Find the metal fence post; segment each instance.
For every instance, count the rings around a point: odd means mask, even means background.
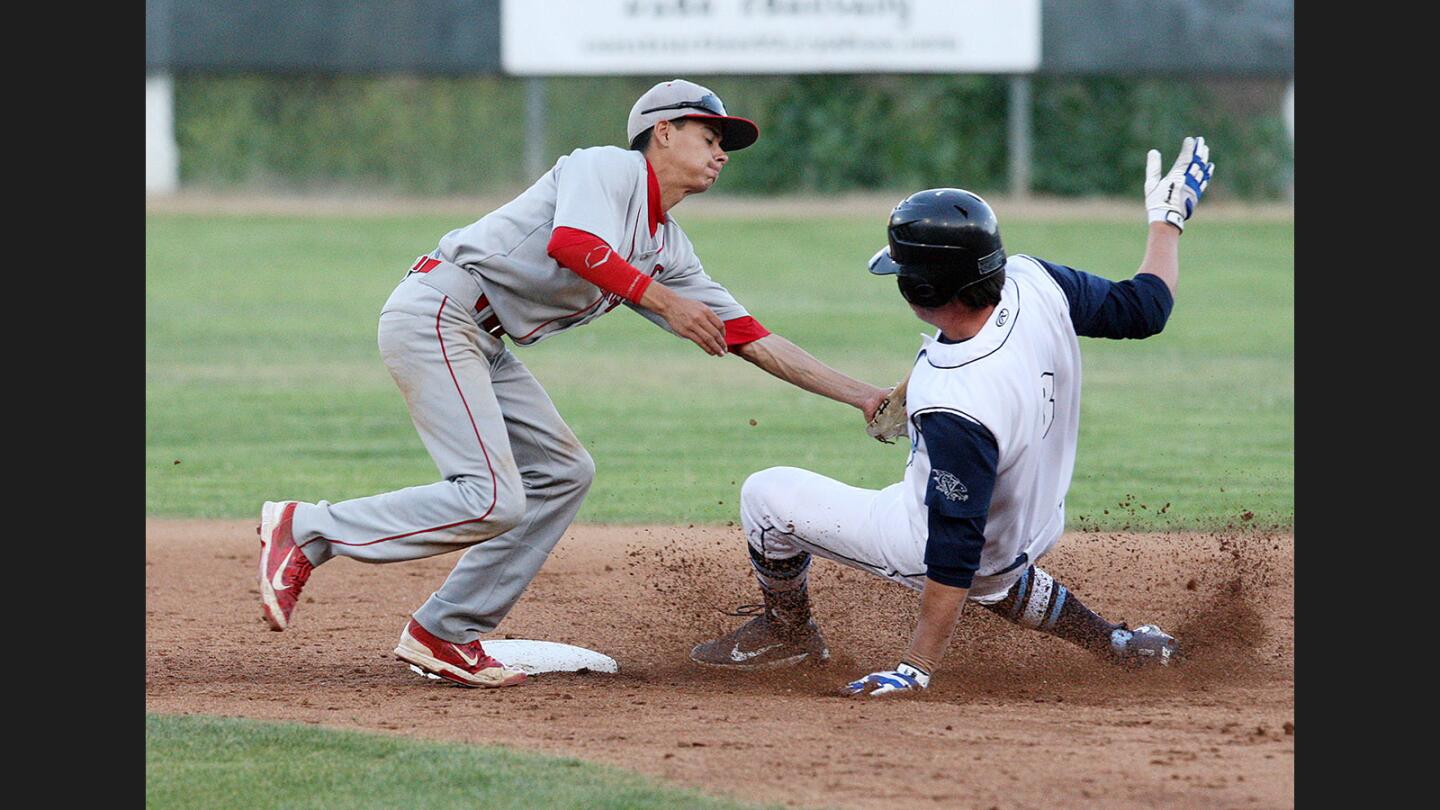
[[[1295,120],[1294,105],[1294,90],[1295,84],[1293,78],[1288,83],[1284,98],[1282,113],[1285,122],[1291,150],[1291,158],[1288,170],[1289,175],[1286,187],[1286,192],[1288,200],[1293,203],[1295,199],[1294,172]]]
[[[546,170],[546,145],[545,80],[541,77],[530,77],[525,80],[525,132],[524,163],[526,174],[525,183],[532,182]]]
[[[1008,130],[1008,146],[1010,193],[1014,196],[1022,198],[1030,195],[1031,155],[1031,85],[1029,75],[1013,75],[1009,82]]]

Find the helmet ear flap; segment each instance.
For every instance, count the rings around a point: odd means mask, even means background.
[[[908,302],[916,306],[929,309],[943,306],[953,300],[959,289],[959,278],[946,268],[930,266],[904,266],[897,275],[897,284],[902,296]]]

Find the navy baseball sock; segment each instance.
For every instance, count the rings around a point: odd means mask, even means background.
[[[771,619],[786,627],[798,627],[807,623],[811,617],[808,593],[808,570],[811,560],[810,553],[804,552],[787,559],[769,559],[750,546],[751,562],[764,597],[766,613]]]
[[[1040,569],[1030,566],[1002,601],[982,605],[989,610],[1015,623],[1054,635],[1098,654],[1109,654],[1112,650],[1112,634],[1117,630],[1123,628],[1123,624],[1112,624],[1088,608],[1062,584]]]

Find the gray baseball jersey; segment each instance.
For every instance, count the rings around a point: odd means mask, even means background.
[[[517,198],[474,223],[444,235],[437,249],[418,259],[381,310],[379,337],[381,356],[405,398],[415,425],[441,476],[435,483],[338,502],[298,503],[292,520],[295,542],[314,565],[339,555],[367,562],[391,562],[429,556],[469,546],[444,584],[413,616],[429,633],[459,645],[495,628],[513,606],[576,514],[593,478],[593,462],[534,377],[506,347],[493,326],[495,318],[516,344],[528,344],[588,322],[628,300],[608,293],[552,260],[546,250],[555,227],[565,226],[594,234],[638,269],[685,297],[707,304],[723,321],[749,314],[704,271],[689,240],[675,221],[666,216],[652,234],[648,168],[642,153],[599,146],[572,152]],[[635,306],[636,311],[668,330],[663,318]]]
[[[648,226],[650,213],[646,161],[641,153],[610,146],[579,149],[559,159],[553,168],[514,200],[470,225],[452,231],[443,237],[432,256],[459,265],[475,275],[501,325],[516,343],[524,346],[595,319],[625,302],[620,296],[608,293],[556,262],[546,251],[554,228],[567,227],[595,234],[642,273],[651,276],[680,295],[706,304],[724,321],[748,315],[725,288],[706,275],[690,241],[676,221],[667,215],[653,236]],[[664,319],[640,307],[631,308],[668,330]]]

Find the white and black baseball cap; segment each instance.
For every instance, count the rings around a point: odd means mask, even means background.
[[[758,125],[747,119],[728,115],[719,97],[709,89],[689,81],[675,79],[656,84],[636,101],[629,115],[627,131],[629,144],[633,144],[637,136],[653,126],[657,121],[684,118],[692,118],[715,121],[722,132],[721,146],[729,153],[752,145],[759,137]]]

